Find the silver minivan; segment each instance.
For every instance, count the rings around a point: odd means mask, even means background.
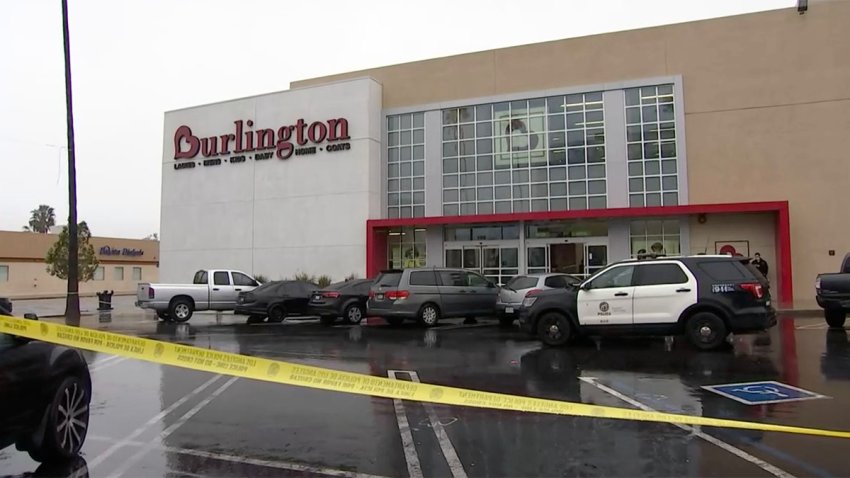
[[[417,269],[392,270],[383,272],[376,278],[370,291],[367,307],[369,315],[383,318],[393,325],[397,325],[408,319],[415,319],[428,328],[435,326],[441,318],[490,316],[494,314],[499,289],[494,283],[477,273],[460,269],[436,268],[421,268]]]

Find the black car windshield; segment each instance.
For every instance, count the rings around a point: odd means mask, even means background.
[[[275,281],[271,282],[267,282],[253,289],[253,292],[262,292],[270,288],[275,287],[281,284],[281,282],[279,281]]]
[[[536,286],[538,282],[538,277],[521,276],[517,276],[509,281],[506,285],[507,288],[515,290],[520,290],[532,288]]]
[[[366,279],[354,279],[356,280],[351,280],[334,283],[324,288],[323,290],[332,291],[337,291],[358,286],[370,281]]]

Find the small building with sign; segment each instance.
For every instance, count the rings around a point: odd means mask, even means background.
[[[371,276],[388,267],[461,266],[503,283],[520,273],[560,271],[586,277],[611,262],[644,253],[761,255],[767,262],[771,289],[781,305],[814,306],[813,279],[818,272],[834,270],[849,247],[850,225],[841,219],[837,196],[845,181],[850,81],[850,36],[841,33],[850,22],[850,2],[817,2],[802,16],[794,8],[542,43],[415,62],[294,82],[289,90],[167,112],[162,163],[162,276],[165,281],[185,280],[198,268],[235,268],[277,279],[298,273]]]
[[[66,282],[48,274],[45,259],[48,251],[58,238],[59,229],[55,229],[56,233],[44,234],[28,232],[0,231],[0,296],[14,299],[64,297],[66,292]],[[94,248],[99,266],[92,281],[80,283],[80,295],[92,296],[97,292],[109,290],[118,295],[135,294],[138,282],[156,282],[159,278],[159,240],[93,237],[90,242]]]

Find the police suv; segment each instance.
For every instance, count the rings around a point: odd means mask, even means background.
[[[525,297],[519,314],[521,327],[548,345],[563,345],[576,336],[615,333],[649,335],[685,335],[698,349],[709,350],[722,346],[728,334],[766,330],[776,324],[776,312],[771,303],[768,281],[744,258],[721,255],[699,255],[678,257],[653,256],[614,263],[582,283],[569,288],[534,292]]]

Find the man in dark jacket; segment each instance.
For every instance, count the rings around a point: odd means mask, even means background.
[[[751,262],[752,265],[755,266],[758,271],[766,278],[768,273],[769,268],[767,262],[761,258],[760,253],[756,252],[754,258]]]

